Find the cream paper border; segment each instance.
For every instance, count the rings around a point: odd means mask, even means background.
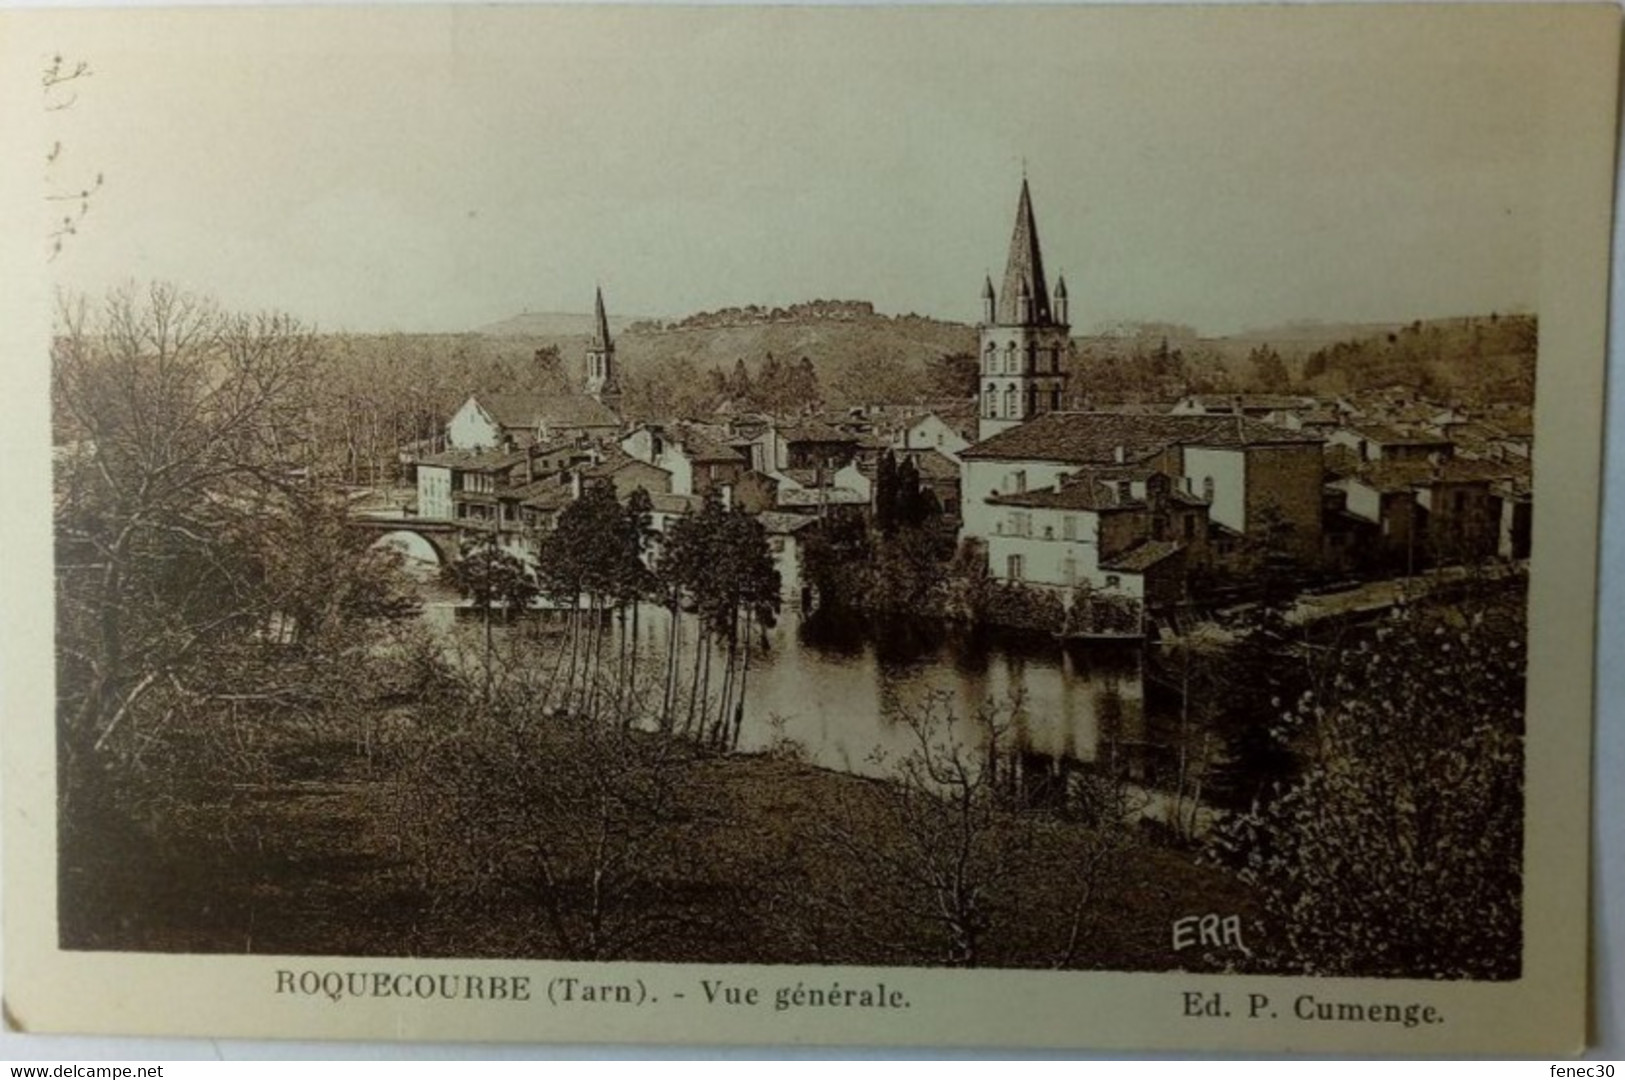
[[[1620,17],[1612,5],[1437,6],[1409,17],[1499,37],[1550,57],[1548,83],[1532,88],[1545,105],[1535,509],[1531,594],[1524,977],[1506,984],[1155,974],[462,961],[361,960],[63,952],[55,948],[54,781],[47,366],[49,298],[34,229],[11,230],[0,253],[7,422],[0,426],[0,589],[3,596],[4,910],[4,995],[8,1022],[24,1030],[255,1037],[604,1042],[1088,1046],[1119,1049],[1490,1055],[1578,1053],[1586,1039],[1590,747],[1601,433]],[[66,18],[190,18],[187,13],[7,12],[0,16],[0,134],[13,145],[0,169],[0,206],[39,206],[37,58],[49,55],[51,22]],[[274,994],[278,969],[529,976],[533,1000],[527,1003],[343,1000]],[[1323,34],[1383,33],[1381,7],[1102,9],[1075,12],[1080,33],[1108,33],[1123,21],[1150,17],[1184,19],[1204,49],[1268,20],[1299,20]],[[1430,1004],[1445,1016],[1443,1025],[1411,1027],[1244,1019],[1247,993],[1268,994],[1284,1016],[1297,993],[1333,1000]],[[772,1010],[774,988],[837,983],[850,987],[882,982],[907,994],[908,1010]],[[653,1001],[634,1007],[550,1006],[544,986],[559,975],[638,984]],[[767,1007],[729,1009],[698,1004],[701,977],[762,988]],[[868,20],[950,20],[971,15],[961,8],[835,11],[861,33]],[[1183,1017],[1183,994],[1223,992],[1235,1015],[1226,1020]],[[281,8],[276,17],[310,21],[313,32],[348,23],[333,13]],[[771,18],[761,8],[692,11],[695,19]],[[373,33],[392,13],[372,10]]]

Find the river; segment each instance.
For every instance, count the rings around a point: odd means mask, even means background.
[[[776,627],[755,636],[738,750],[792,752],[811,764],[860,775],[885,776],[919,745],[915,727],[907,721],[930,710],[973,744],[986,740],[976,718],[992,717],[1005,728],[1004,748],[1046,766],[1069,766],[1097,762],[1108,739],[1117,748],[1144,750],[1147,740],[1144,664],[1140,647],[1057,641],[1052,637],[910,619],[875,619],[848,613],[819,612],[806,617],[787,608]],[[668,639],[668,615],[663,609],[644,607],[638,617],[641,658],[657,669]],[[426,590],[425,620],[444,632],[455,622],[452,598],[430,585]],[[694,629],[692,618],[682,616],[682,681],[687,686]],[[712,678],[720,678],[720,651]],[[499,635],[516,632],[499,625]]]

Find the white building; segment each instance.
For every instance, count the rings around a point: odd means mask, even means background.
[[[1178,600],[1183,593],[1183,569],[1187,552],[1206,553],[1207,503],[1176,488],[1168,476],[1149,468],[1125,466],[1069,474],[1041,489],[992,495],[982,503],[977,519],[988,530],[982,538],[992,576],[1007,583],[1030,584],[1069,590],[1084,589],[1141,600]]]
[[[994,578],[1060,586],[1070,583],[1066,560],[1069,550],[1079,575],[1088,576],[1090,566],[1102,568],[1097,581],[1105,586],[1105,563],[1133,547],[1128,540],[1190,544],[1206,536],[1186,537],[1187,517],[1179,507],[1203,507],[1207,521],[1233,535],[1261,535],[1268,530],[1304,562],[1320,555],[1323,467],[1320,439],[1242,417],[1051,413],[977,443],[961,454],[962,539],[985,545]],[[1065,513],[1102,515],[1131,508],[1138,511],[1117,527],[1094,521],[1107,548],[1090,556],[1082,550],[1031,546],[1044,541],[1067,541]],[[1155,475],[1167,478],[1166,506],[1157,507]],[[1088,530],[1079,516],[1072,527],[1080,537]],[[1109,499],[1095,485],[1108,484]]]
[[[582,394],[542,395],[477,393],[470,396],[454,414],[447,425],[447,440],[449,448],[468,450],[527,446],[537,442],[572,436],[606,439],[616,436],[622,428],[620,418],[602,402]]]
[[[756,515],[766,531],[776,568],[780,576],[782,601],[787,606],[801,606],[803,585],[801,559],[802,541],[805,531],[818,520],[816,516],[809,514],[769,511]]]
[[[961,429],[933,410],[915,420],[900,432],[895,441],[895,448],[903,450],[935,450],[957,461],[959,453],[970,446],[972,442],[962,434]]]

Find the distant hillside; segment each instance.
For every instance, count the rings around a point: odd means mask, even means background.
[[[1295,377],[1308,387],[1326,393],[1394,385],[1409,385],[1438,400],[1459,400],[1467,403],[1511,401],[1530,405],[1534,400],[1539,326],[1534,315],[1495,315],[1419,321],[1365,338],[1332,344],[1309,353]]]
[[[1295,351],[1311,351],[1341,342],[1378,336],[1397,331],[1407,324],[1399,322],[1372,322],[1368,323],[1326,322],[1315,320],[1297,320],[1280,325],[1262,328],[1248,328],[1238,333],[1210,339],[1244,349],[1266,344],[1274,347],[1284,355],[1288,349]]]
[[[1296,391],[1332,393],[1397,383],[1464,399],[1525,400],[1532,391],[1536,329],[1531,315],[1490,315],[1397,323],[1335,323],[1306,320],[1219,337],[1203,337],[1187,325],[1123,322],[1074,339],[1071,396],[1075,402],[1172,399],[1189,392]],[[772,396],[760,390],[761,379],[776,380],[793,365],[797,368],[796,398],[807,381],[801,360],[808,361],[822,405],[911,402],[973,393],[976,367],[943,363],[945,357],[975,355],[977,328],[918,316],[879,315],[865,300],[817,300],[778,308],[751,305],[666,320],[613,319],[627,412],[635,417],[703,413],[725,404],[749,410]],[[538,350],[556,350],[559,360],[547,377],[579,386],[591,318],[586,314],[528,313],[483,328],[474,338],[503,357],[502,382],[522,382],[530,377],[528,358]],[[740,388],[753,380],[758,391],[741,395]]]
[[[544,338],[587,337],[594,331],[592,313],[538,312],[525,312],[506,319],[477,328],[474,333],[496,337],[540,337]],[[612,334],[619,334],[636,319],[610,315],[607,320]]]
[[[930,364],[948,355],[975,351],[976,328],[912,315],[878,315],[867,301],[817,300],[778,308],[750,306],[693,314],[677,320],[611,319],[628,413],[638,416],[709,410],[728,396],[721,376],[732,374],[741,361],[750,378],[759,377],[770,356],[777,365],[810,361],[824,403],[837,406],[860,403],[914,401],[934,394]],[[586,339],[592,331],[591,316],[556,313],[527,313],[481,328],[479,334],[518,349],[557,348],[567,375],[579,379]]]
[[[794,319],[746,325],[674,329],[624,334],[618,343],[625,373],[630,378],[691,364],[701,370],[731,370],[739,359],[754,376],[769,354],[783,361],[810,360],[828,403],[837,405],[871,401],[899,401],[917,399],[928,362],[952,353],[973,353],[976,346],[976,328],[916,317],[871,316],[846,320]]]
[[[1201,337],[1188,327],[1168,324],[1118,324],[1092,336],[1076,338],[1071,367],[1073,393],[1085,401],[1169,401],[1189,392],[1224,393],[1253,391],[1333,394],[1389,385],[1407,385],[1444,400],[1528,402],[1532,397],[1538,334],[1533,316],[1492,314],[1397,323],[1321,323],[1306,321],[1219,337]]]

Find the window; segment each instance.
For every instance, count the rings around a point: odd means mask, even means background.
[[[1052,525],[1046,525],[1044,528],[1044,539],[1049,540],[1054,540],[1054,529]]]
[[[1017,392],[1014,386],[1009,386],[1005,392],[1005,415],[1009,418],[1014,418],[1018,417],[1018,403]]]
[[[1059,386],[1051,388],[1050,395],[1050,411],[1060,411],[1062,407],[1062,392]]]
[[[1132,487],[1129,481],[1123,480],[1117,482],[1117,494],[1120,502],[1129,502],[1132,498]]]
[[[1195,515],[1184,515],[1183,520],[1183,530],[1185,540],[1190,541],[1195,539],[1197,519]]]
[[[1023,493],[1027,491],[1027,475],[1024,470],[1018,470],[1012,474],[1012,482],[1013,488],[1016,493]]]
[[[1023,580],[1024,563],[1023,556],[1018,554],[1013,554],[1007,557],[1007,578],[1012,581],[1019,581]]]
[[[1203,478],[1202,492],[1204,500],[1210,503],[1214,500],[1215,485],[1212,476],[1208,476]]]
[[[1107,575],[1105,579],[1105,587],[1109,589],[1119,588],[1121,583],[1119,575]]]
[[[1072,541],[1077,539],[1076,517],[1072,515],[1068,515],[1063,518],[1063,537],[1065,540]]]
[[[1063,575],[1065,584],[1070,586],[1076,584],[1078,579],[1077,565],[1077,561],[1075,557],[1069,554],[1063,561]]]

